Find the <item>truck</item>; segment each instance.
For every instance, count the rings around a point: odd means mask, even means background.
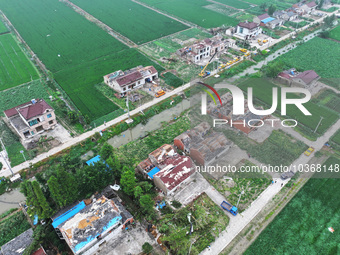
[[[155,95],[156,99],[157,98],[165,94],[166,93],[162,90],[158,91]]]
[[[225,201],[224,200],[221,204],[221,207],[229,212],[235,216],[237,215],[238,211],[237,207],[233,206],[229,203]]]

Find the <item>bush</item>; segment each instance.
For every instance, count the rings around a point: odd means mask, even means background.
[[[183,205],[181,203],[175,200],[171,202],[171,205],[176,208],[177,208],[177,209],[181,207]]]
[[[143,253],[148,254],[150,254],[153,249],[152,245],[150,243],[146,242],[145,242],[142,247]]]

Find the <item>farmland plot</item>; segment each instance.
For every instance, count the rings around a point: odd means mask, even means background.
[[[97,0],[95,6],[92,0],[73,0],[71,1],[116,31],[132,40],[137,44],[141,44],[188,28],[186,25],[167,17],[129,0]],[[119,7],[119,11],[114,11],[114,10]]]
[[[187,20],[200,26],[205,28],[218,27],[224,25],[229,26],[233,26],[237,24],[237,20],[235,19],[221,14],[204,8],[204,7],[212,3],[202,0],[188,0],[184,1],[180,0],[140,0],[143,2],[156,8],[166,12],[183,19]]]
[[[315,70],[317,74],[323,78],[340,78],[340,74],[338,68],[340,61],[340,50],[339,43],[329,40],[316,37],[285,54],[276,59],[275,61],[279,61],[281,60],[287,65],[294,68],[302,70]],[[338,83],[338,89],[340,88]]]
[[[236,0],[218,0],[216,1],[226,5],[239,9],[246,9],[250,7],[251,6],[247,3],[242,1]]]
[[[319,122],[321,117],[323,117],[322,124],[317,129],[316,133],[320,135],[324,133],[328,128],[338,120],[339,114],[321,104],[317,104],[311,101],[303,105],[311,112],[312,116],[307,116],[302,113],[295,105],[287,105],[287,115],[296,120],[301,124],[306,127],[307,127],[307,131],[314,131]],[[253,92],[255,97],[268,106],[272,106],[272,94],[271,92],[273,87],[279,87],[266,80],[262,79],[248,79],[240,84],[239,87],[246,92],[248,87],[253,87]],[[278,112],[281,108],[280,98],[279,97],[278,104]],[[291,97],[297,97],[297,95],[291,95]]]
[[[340,178],[324,179],[315,179],[309,180],[288,204],[259,236],[244,254],[248,255],[255,254],[328,254],[339,254],[340,248],[340,236],[337,230],[340,229],[340,200],[338,196],[340,187]],[[328,167],[332,164],[339,163],[339,159],[331,158],[324,163]],[[328,230],[329,226],[336,230],[333,234]]]
[[[0,0],[0,4],[3,11],[31,48],[53,74],[56,80],[66,92],[81,112],[92,120],[108,114],[118,109],[116,105],[94,88],[94,85],[102,81],[104,75],[114,71],[126,69],[145,64],[153,64],[150,60],[134,49],[130,49],[126,46],[109,35],[94,24],[88,21],[83,17],[62,3],[56,0],[31,0],[30,2],[17,0],[10,1]],[[157,69],[163,70],[161,66],[156,66]]]
[[[330,31],[330,38],[340,41],[340,26],[338,26]]]
[[[25,83],[38,78],[39,76],[36,69],[21,49],[11,34],[4,34],[0,36],[0,91],[13,87],[20,84]]]
[[[8,32],[8,30],[4,23],[0,20],[0,34]]]

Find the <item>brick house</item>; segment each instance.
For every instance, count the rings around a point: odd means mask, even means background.
[[[11,125],[16,131],[20,137],[24,140],[30,138],[47,130],[52,129],[57,123],[55,114],[53,108],[46,103],[44,99],[40,99],[34,100],[34,99],[29,102],[20,105],[4,111],[6,117]]]
[[[104,82],[110,87],[119,93],[120,93],[120,96],[125,96],[127,92],[137,89],[143,86],[147,82],[152,82],[158,79],[158,73],[156,69],[152,66],[142,67],[144,66],[141,66],[125,71],[124,72],[120,70],[104,76]]]
[[[286,70],[278,74],[278,77],[279,81],[287,85],[291,86],[308,88],[316,84],[320,77],[314,70],[308,70],[300,73],[298,72],[293,68],[292,69]]]

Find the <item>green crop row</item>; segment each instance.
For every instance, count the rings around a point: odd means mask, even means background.
[[[340,227],[340,201],[338,197],[338,191],[340,187],[340,178],[334,178],[326,179],[320,178],[312,178],[304,186],[276,217],[248,249],[244,254],[261,254],[265,255],[274,254],[338,254],[339,250],[340,236],[337,231]],[[331,158],[325,162],[325,166],[334,165],[339,164],[339,159]],[[330,226],[336,231],[332,234],[328,229]]]
[[[110,0],[98,0],[94,5],[92,0],[73,0],[71,1],[112,28],[116,31],[138,44],[141,44],[188,28],[187,26],[177,21],[156,12],[132,1]],[[114,16],[112,14],[114,10]]]
[[[218,0],[216,1],[226,5],[239,9],[246,9],[250,7],[251,6],[247,3],[242,1],[236,0]]]
[[[330,38],[340,41],[340,26],[337,26],[337,27],[331,30],[329,35],[330,37]]]
[[[287,116],[288,116],[298,121],[299,124],[301,124],[309,129],[309,131],[314,131],[320,120],[322,116],[323,118],[322,122],[315,133],[322,135],[330,126],[336,122],[339,117],[337,113],[324,106],[320,104],[316,104],[315,102],[310,101],[304,104],[304,105],[312,115],[308,116],[304,115],[295,105],[287,105]],[[272,88],[279,88],[277,86],[267,80],[263,79],[248,79],[240,84],[239,87],[246,92],[248,87],[252,87],[253,89],[254,96],[267,106],[272,106]],[[279,114],[281,109],[281,104],[280,91],[277,110]],[[291,95],[291,97],[297,97],[297,95]]]
[[[205,8],[204,7],[212,3],[205,0],[188,0],[184,1],[180,0],[140,0],[143,2],[156,8],[193,23],[205,28],[209,28],[216,27],[224,25],[229,26],[233,26],[237,24],[237,20],[233,18],[229,17],[217,12],[215,12]]]
[[[0,91],[10,88],[15,86],[39,78],[37,71],[30,61],[18,45],[11,34],[4,34],[0,36]]]

